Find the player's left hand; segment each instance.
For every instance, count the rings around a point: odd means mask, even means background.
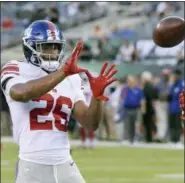
[[[182,114],[181,117],[182,120],[185,120],[185,91],[184,91],[180,93],[179,97],[179,101]]]
[[[108,65],[108,62],[105,62],[98,77],[94,77],[88,72],[90,71],[86,71],[87,76],[88,76],[91,88],[93,95],[95,98],[100,100],[107,101],[110,99],[102,94],[104,94],[104,92],[105,88],[112,83],[118,79],[112,77],[119,71],[114,69],[115,65],[116,64],[112,64],[108,70],[106,71],[105,71]]]

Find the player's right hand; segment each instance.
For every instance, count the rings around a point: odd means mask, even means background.
[[[64,66],[63,65],[62,70],[66,76],[72,75],[75,74],[82,72],[84,72],[88,70],[78,67],[77,62],[79,58],[81,51],[82,53],[83,47],[83,42],[81,39],[76,45],[73,51],[71,56],[70,57],[66,62]]]
[[[180,107],[182,112],[181,119],[184,120],[185,120],[185,91],[184,91],[180,93],[179,98]]]

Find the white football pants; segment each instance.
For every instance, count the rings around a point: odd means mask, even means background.
[[[85,181],[80,172],[74,161],[69,161],[63,164],[57,165],[45,165],[29,162],[21,160],[20,159],[17,165],[17,170],[16,183],[85,183]]]

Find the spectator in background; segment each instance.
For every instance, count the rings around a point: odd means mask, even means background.
[[[177,53],[176,57],[177,61],[177,65],[183,65],[184,63],[184,48],[178,52]]]
[[[98,132],[98,136],[100,140],[101,140],[103,136],[103,132],[105,128],[106,138],[107,140],[111,140],[115,138],[116,136],[115,127],[116,129],[114,122],[115,122],[115,118],[117,111],[117,109],[119,101],[119,96],[122,84],[118,82],[111,85],[105,90],[105,95],[109,97],[109,101],[105,103],[104,104],[104,111],[102,119],[102,124],[101,122],[99,128]]]
[[[69,50],[67,51],[72,52],[74,48],[74,44],[73,39],[68,39],[67,42],[69,44],[66,44],[66,50]]]
[[[170,2],[160,2],[157,7],[156,12],[159,18],[160,19],[168,15],[171,11],[171,7],[169,3]]]
[[[85,13],[86,9],[88,8],[88,4],[84,3],[85,2],[80,2],[78,6],[78,8],[79,12],[84,13]]]
[[[132,56],[132,60],[133,62],[141,60],[140,59],[140,52],[137,48],[135,44],[134,46],[134,50]]]
[[[170,117],[169,122],[171,142],[177,144],[175,145],[180,146],[183,145],[178,142],[180,142],[180,138],[182,130],[182,126],[180,116],[181,116],[181,112],[179,102],[179,96],[182,91],[183,91],[184,85],[183,87],[183,82],[181,78],[181,71],[177,69],[176,71],[175,69],[172,75],[172,82],[173,82],[170,87],[169,99],[170,105],[169,103]]]
[[[97,41],[97,45],[98,51],[99,54],[97,56],[98,60],[102,60],[103,58],[103,54],[104,56],[103,52],[104,46],[103,40],[99,38]]]
[[[111,28],[111,33],[113,34],[118,32],[119,30],[118,26],[117,25],[113,25]]]
[[[131,38],[132,38],[136,36],[136,32],[133,30],[132,29],[130,26],[129,26],[122,28],[120,27],[119,29],[115,27],[112,28],[114,29],[112,29],[110,34],[108,35],[113,39],[123,39],[128,38],[126,39]]]
[[[94,2],[96,3],[97,7],[97,11],[101,13],[99,14],[103,15],[101,17],[105,16],[107,13],[107,7],[110,5],[108,3],[110,2],[103,1],[105,2],[99,1]]]
[[[10,29],[14,28],[15,25],[12,19],[8,17],[4,17],[2,21],[1,26],[2,28],[7,30]]]
[[[151,73],[147,71],[145,71],[141,74],[141,78],[143,86],[143,90],[146,102],[146,111],[143,115],[143,124],[145,131],[145,139],[147,143],[152,142],[152,133],[154,125],[154,123],[153,125],[155,113],[154,106],[154,101],[156,100],[157,96],[157,92],[153,85],[151,84],[152,82],[153,77]]]
[[[155,108],[157,121],[157,128],[158,130],[157,135],[157,139],[161,141],[164,141],[166,137],[166,133],[168,128],[168,120],[169,110],[168,105],[169,105],[168,101],[169,89],[169,78],[171,70],[167,68],[166,68],[162,70],[161,77],[160,81],[158,82],[156,86],[158,95],[158,98],[155,104]]]
[[[116,82],[110,86],[109,89],[109,101],[105,104],[104,113],[104,121],[105,119],[108,127],[108,129],[107,127],[109,136],[106,136],[110,139],[115,139],[116,135],[116,127],[114,122],[115,120],[118,104],[119,99],[119,95],[120,89],[119,91],[119,86],[118,82]]]
[[[120,106],[122,100],[123,102],[122,98],[120,98],[123,87],[126,85],[126,78],[124,77],[122,78],[120,78],[116,85],[115,90],[110,96],[110,100],[109,104],[110,103],[112,107],[114,112],[113,115],[113,120],[115,124],[116,132],[116,137],[119,141],[120,140],[122,139],[124,126],[123,121],[123,115],[122,117],[119,110]]]
[[[119,122],[124,120],[124,111],[122,105],[124,102],[127,90],[127,79],[128,75],[126,75],[120,80],[120,84],[122,85],[120,93],[119,107],[118,111],[119,109],[119,119],[116,121]]]
[[[36,12],[35,10],[31,17],[28,24],[29,24],[37,20],[47,19],[47,9],[43,8],[38,8],[37,10],[36,8]]]
[[[130,143],[134,143],[135,137],[136,124],[139,110],[140,108],[143,114],[146,111],[145,106],[145,98],[143,92],[140,87],[137,86],[136,78],[133,76],[131,75],[127,77],[127,85],[129,85],[125,88],[126,92],[125,94],[125,98],[122,105],[122,110],[124,110],[124,121],[125,126],[124,128],[126,133],[127,130],[128,134],[128,139]]]
[[[99,44],[98,45],[100,53],[100,60],[109,60],[107,61],[111,60],[110,61],[114,60],[116,52],[116,47],[110,42],[108,37],[103,37],[103,38],[99,40]]]
[[[149,18],[152,16],[155,11],[155,5],[154,5],[151,3],[146,3],[145,5],[144,3],[143,14],[145,15]]]
[[[84,43],[83,50],[83,51],[80,56],[80,59],[83,61],[87,61],[88,62],[92,60],[93,56],[91,46],[86,43]]]
[[[180,10],[183,4],[181,4],[185,2],[171,1],[169,1],[169,3],[171,7],[172,9],[173,7],[173,11],[176,12]]]
[[[95,25],[94,29],[93,36],[97,38],[102,38],[105,34],[105,33],[101,27],[100,25]]]
[[[99,126],[98,132],[98,136],[99,140],[102,140],[103,138],[103,133],[105,129],[106,140],[111,140],[111,128],[110,123],[111,125],[113,121],[113,117],[112,110],[110,113],[110,104],[106,102],[105,104],[104,102],[104,110],[102,118],[102,121]],[[109,90],[106,90],[106,96],[112,95],[111,94],[112,91],[109,88]]]
[[[79,9],[79,4],[81,3],[77,2],[72,2],[68,4],[68,13],[70,17],[73,17],[78,13]]]
[[[55,7],[49,9],[48,18],[49,21],[53,22],[53,23],[58,25],[59,23],[59,13],[57,8]]]
[[[115,61],[116,63],[125,62],[129,63],[133,61],[132,58],[133,60],[133,54],[135,50],[134,45],[130,42],[128,41],[129,40],[125,41],[123,45],[121,47],[117,56],[116,57],[116,61]]]

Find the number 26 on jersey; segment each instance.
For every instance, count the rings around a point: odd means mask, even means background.
[[[56,104],[54,98],[49,94],[45,94],[45,95],[37,99],[33,99],[32,101],[34,102],[38,102],[38,104],[44,101],[46,104],[46,106],[45,107],[41,107],[35,108],[30,111],[30,130],[53,130],[53,127],[52,120],[44,120],[44,122],[40,122],[39,119],[39,117],[46,118],[50,115],[48,114],[52,114],[54,119],[54,125],[59,131],[63,131],[66,132],[67,130],[68,118],[69,118],[68,114],[62,111],[62,108],[65,104],[70,110],[72,107],[72,103],[71,99],[63,96],[61,96],[56,99]]]

